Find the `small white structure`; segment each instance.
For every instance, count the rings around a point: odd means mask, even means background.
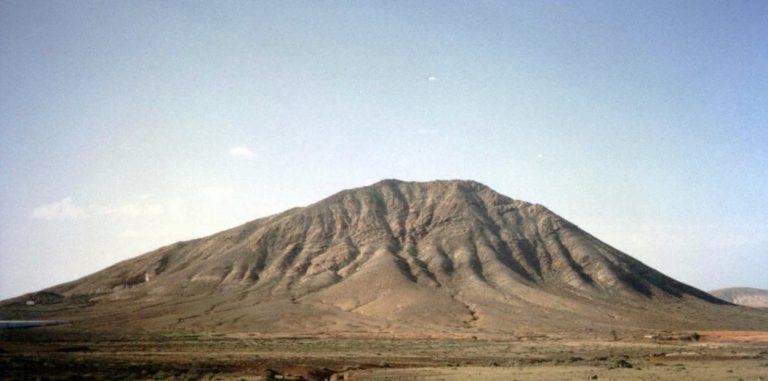
[[[35,301],[33,300],[27,300],[26,303],[27,306],[31,306],[35,305]]]

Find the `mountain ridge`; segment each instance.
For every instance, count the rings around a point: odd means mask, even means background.
[[[768,308],[768,290],[749,287],[732,287],[730,288],[723,288],[710,291],[711,294],[721,299],[731,303],[752,307],[764,308]]]
[[[86,326],[104,326],[106,316],[141,330],[207,330],[229,332],[334,332],[338,333],[477,332],[499,334],[531,330],[560,332],[608,327],[644,328],[730,326],[743,327],[767,326],[765,316],[747,313],[739,322],[721,323],[723,315],[740,310],[724,301],[668,277],[604,243],[543,206],[509,198],[480,183],[467,180],[440,180],[428,182],[409,182],[387,179],[366,187],[343,190],[306,207],[294,208],[198,239],[168,245],[80,279],[44,290],[62,297],[63,314]],[[0,313],[46,314],[45,303],[28,309],[18,301],[0,304]],[[116,311],[129,312],[123,318]]]

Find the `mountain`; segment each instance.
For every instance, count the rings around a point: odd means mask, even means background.
[[[728,302],[741,305],[753,307],[768,308],[768,290],[744,287],[742,288],[727,288],[710,291],[710,294]]]
[[[81,279],[0,303],[0,318],[50,318],[70,320],[80,329],[120,331],[195,331],[264,334],[368,334],[409,335],[515,334],[525,332],[555,332],[576,334],[615,329],[768,328],[768,315],[750,309],[734,306],[697,289],[674,280],[606,244],[541,205],[511,199],[473,181],[406,182],[386,180],[367,187],[342,191],[314,204],[256,220],[204,238],[176,243],[115,265]]]

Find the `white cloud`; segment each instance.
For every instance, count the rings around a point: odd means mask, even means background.
[[[209,200],[218,202],[232,200],[234,193],[233,189],[226,187],[221,187],[209,186],[211,187],[206,187],[200,190],[199,195]]]
[[[234,199],[235,193],[233,189],[228,187],[214,186],[210,186],[200,189],[193,193],[188,194],[183,197],[161,198],[151,194],[144,194],[139,198],[125,204],[114,206],[104,207],[100,209],[101,213],[105,215],[112,215],[128,217],[151,217],[164,216],[181,218],[197,212],[200,208],[204,209],[211,206],[221,206],[222,204],[229,203]]]
[[[155,216],[167,213],[168,207],[166,202],[157,198],[150,194],[145,194],[137,201],[122,205],[113,207],[107,207],[103,209],[104,214],[111,215],[118,215],[132,217],[151,216]]]
[[[75,205],[70,197],[66,197],[59,201],[52,203],[39,206],[32,211],[32,217],[36,219],[50,220],[63,219],[75,219],[87,216],[84,209]]]
[[[147,230],[141,230],[127,229],[120,233],[120,238],[151,238],[164,237],[170,235],[167,231]]]
[[[233,147],[229,149],[229,152],[230,156],[237,157],[249,158],[254,156],[253,152],[248,148],[246,147]]]
[[[437,81],[437,78],[434,76],[430,76],[429,78],[428,76],[428,81],[432,82]]]
[[[68,197],[54,203],[39,206],[32,211],[31,218],[48,220],[86,217],[119,228],[118,233],[119,237],[158,245],[167,240],[191,239],[225,229],[257,217],[279,212],[286,208],[282,205],[264,200],[253,199],[237,192],[235,188],[226,186],[208,186],[188,191],[183,194],[172,197],[164,197],[148,193],[123,200],[110,205],[100,204],[78,206]]]
[[[132,203],[116,207],[108,208],[105,211],[106,214],[110,214],[128,216],[133,217],[146,216],[159,215],[164,213],[164,208],[162,204],[137,204]]]
[[[418,128],[416,132],[420,135],[436,135],[440,132],[439,131],[435,129],[419,128]]]

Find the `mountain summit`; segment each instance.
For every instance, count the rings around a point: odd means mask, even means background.
[[[506,197],[475,181],[408,182],[387,179],[367,187],[342,191],[307,207],[295,208],[200,239],[177,243],[120,263],[78,280],[0,304],[0,318],[25,317],[71,319],[84,328],[142,329],[152,331],[191,330],[230,332],[334,334],[361,333],[401,334],[455,334],[470,333],[509,334],[534,331],[577,332],[616,327],[662,329],[679,328],[768,326],[766,316],[729,304],[699,290],[672,279],[604,243],[544,207]]]

